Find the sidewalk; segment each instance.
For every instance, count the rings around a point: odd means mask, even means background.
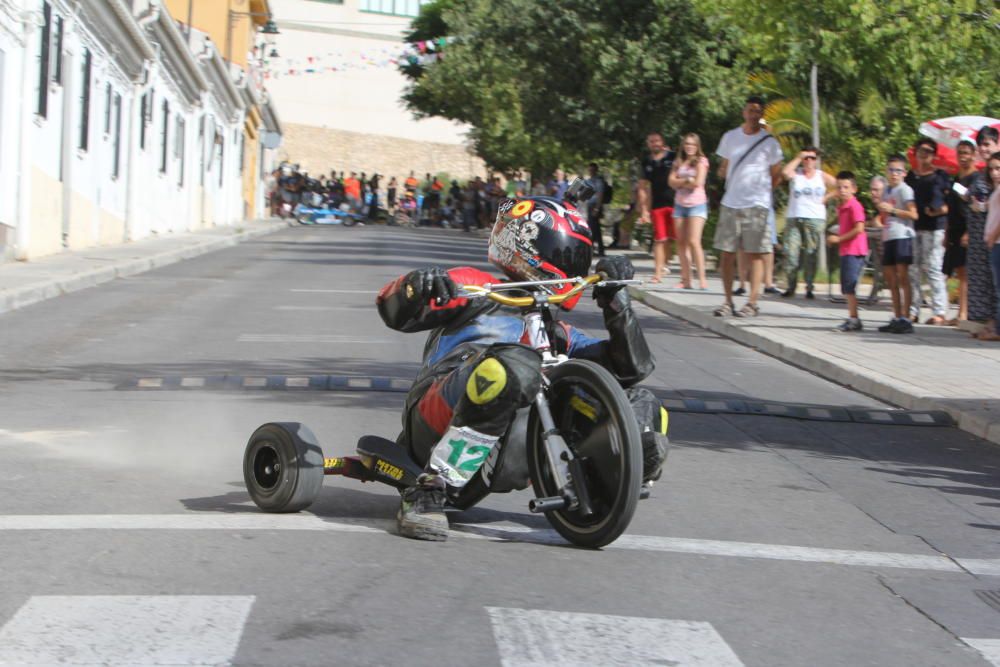
[[[201,231],[162,236],[124,244],[61,253],[26,262],[11,261],[0,263],[0,314],[57,296],[89,287],[121,277],[129,276],[234,245],[246,240],[285,228],[288,223],[274,219],[247,221],[231,227],[217,227]]]
[[[708,291],[676,289],[680,272],[675,263],[661,285],[649,283],[654,263],[647,254],[635,249],[628,251],[609,251],[628,255],[636,267],[637,276],[647,282],[632,291],[634,296],[652,307],[754,348],[825,378],[906,409],[938,409],[950,414],[962,430],[1000,445],[1000,344],[975,341],[967,333],[951,327],[916,325],[916,334],[896,335],[876,331],[890,319],[887,293],[878,306],[860,310],[865,331],[851,334],[832,330],[846,318],[846,305],[829,302],[825,286],[817,289],[816,300],[806,300],[801,294],[788,300],[775,295],[760,299],[761,313],[757,318],[718,318],[712,311],[724,302],[720,278],[710,277]],[[737,308],[745,302],[745,297],[734,298]]]

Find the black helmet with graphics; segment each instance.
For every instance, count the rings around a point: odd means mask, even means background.
[[[490,237],[488,259],[514,281],[547,280],[588,275],[592,258],[592,244],[590,230],[586,222],[571,204],[549,197],[529,197],[521,199],[506,199],[500,202],[497,217]],[[570,290],[573,285],[567,284],[561,287],[553,286],[552,293],[561,293]],[[578,297],[563,303],[562,307],[568,310],[575,306]]]

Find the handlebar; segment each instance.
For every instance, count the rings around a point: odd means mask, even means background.
[[[599,274],[562,280],[550,280],[515,282],[479,285],[459,285],[461,292],[459,296],[465,298],[486,298],[503,305],[523,308],[527,308],[544,303],[557,305],[574,297],[587,288],[594,285],[619,284],[641,284],[641,280],[607,280],[607,275]],[[496,290],[517,289],[549,285],[564,285],[568,283],[575,283],[574,287],[564,293],[558,294],[547,294],[543,292],[537,292],[530,296],[508,296],[501,294]]]

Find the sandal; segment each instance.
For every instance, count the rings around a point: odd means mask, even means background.
[[[938,316],[933,316],[926,320],[924,324],[927,325],[937,326],[946,325],[946,321],[942,317]]]
[[[734,315],[733,303],[727,302],[713,311],[714,316],[721,317],[726,317]]]
[[[650,280],[651,283],[658,284],[662,282],[661,278],[656,276],[653,276]]]
[[[743,318],[748,317],[755,317],[759,315],[759,307],[755,304],[747,302],[741,309],[734,313],[734,316]]]

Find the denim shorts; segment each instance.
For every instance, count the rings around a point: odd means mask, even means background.
[[[707,218],[708,212],[708,207],[707,203],[697,205],[688,207],[677,205],[675,205],[673,214],[674,218],[683,218],[696,217]]]
[[[840,257],[840,278],[842,295],[852,295],[856,293],[856,286],[866,264],[866,256],[860,255],[844,255]]]

